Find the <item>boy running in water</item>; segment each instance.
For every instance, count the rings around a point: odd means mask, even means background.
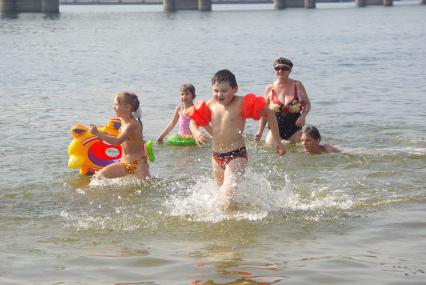
[[[245,96],[237,96],[238,86],[234,74],[228,70],[220,70],[212,77],[212,98],[205,102],[197,102],[187,113],[191,120],[190,127],[193,135],[198,145],[208,142],[211,137],[212,143],[212,165],[215,183],[220,187],[218,198],[220,206],[226,209],[230,209],[235,206],[234,195],[240,179],[244,173],[248,160],[248,156],[243,135],[246,119],[251,118],[258,120],[261,116],[265,116],[270,126],[276,151],[280,155],[284,155],[286,150],[279,137],[277,122],[273,113],[266,107],[266,103],[263,97],[257,97],[253,94],[248,94]],[[201,131],[200,126],[209,128],[211,136]]]

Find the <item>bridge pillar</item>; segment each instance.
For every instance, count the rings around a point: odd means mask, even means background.
[[[201,11],[211,11],[212,9],[212,0],[198,0],[198,9]]]
[[[41,12],[44,13],[59,13],[59,0],[41,0]]]
[[[285,9],[287,5],[287,1],[285,0],[273,0],[273,5],[274,9]]]
[[[316,8],[316,0],[304,0],[304,7],[307,9],[311,9]]]
[[[0,13],[14,13],[16,10],[16,1],[14,0],[0,0]]]
[[[356,2],[356,6],[359,7],[365,7],[366,5],[366,0],[355,0]]]
[[[393,6],[393,0],[383,0],[383,5],[386,6]]]
[[[163,11],[167,12],[171,12],[176,11],[175,0],[163,0]]]

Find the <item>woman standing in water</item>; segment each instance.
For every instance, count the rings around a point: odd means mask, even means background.
[[[275,81],[267,86],[263,95],[268,105],[269,109],[275,113],[279,129],[281,139],[288,140],[291,142],[295,142],[300,141],[301,133],[301,129],[305,123],[306,117],[310,110],[311,105],[305,89],[302,83],[289,77],[293,67],[293,63],[288,59],[281,57],[274,61],[274,66],[276,77]],[[266,123],[266,119],[262,118],[259,123],[259,129],[255,136],[255,140],[260,140],[262,136]],[[272,135],[269,130],[266,140],[267,143],[271,143],[272,139]]]

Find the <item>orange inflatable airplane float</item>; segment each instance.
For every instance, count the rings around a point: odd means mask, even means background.
[[[68,167],[73,168],[80,168],[80,174],[85,175],[92,175],[104,167],[120,160],[122,154],[122,150],[120,146],[116,146],[105,143],[96,136],[90,132],[88,128],[80,124],[77,124],[71,128],[71,134],[73,139],[68,148],[68,152],[69,158],[68,163]],[[121,125],[120,119],[110,119],[105,126],[98,127],[98,130],[112,136],[117,136]],[[155,158],[152,145],[154,141],[150,140],[145,145],[146,151],[148,158],[151,162],[155,161]]]

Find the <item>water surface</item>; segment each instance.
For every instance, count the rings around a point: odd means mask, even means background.
[[[7,284],[425,284],[426,225],[424,220],[426,143],[425,134],[426,52],[423,45],[426,37],[425,7],[412,3],[396,3],[395,7],[370,6],[359,10],[353,3],[321,5],[315,10],[295,9],[275,10],[269,5],[225,6],[215,4],[213,12],[183,11],[165,15],[158,6],[60,6],[61,15],[21,14],[0,19],[0,102],[2,106],[0,129],[2,134],[0,172],[0,283]],[[79,175],[78,171],[67,168],[67,147],[71,140],[69,130],[72,125],[95,123],[101,125],[114,116],[112,109],[114,94],[123,90],[132,90],[141,97],[146,138],[155,138],[166,124],[179,100],[178,87],[187,81],[196,85],[197,99],[206,100],[211,96],[210,78],[219,69],[228,68],[236,74],[240,94],[251,92],[261,94],[267,84],[274,80],[273,61],[280,56],[289,57],[295,64],[292,76],[305,84],[313,109],[306,120],[320,129],[324,141],[342,148],[343,154],[312,156],[302,152],[300,146],[289,146],[289,153],[282,159],[262,144],[255,144],[252,138],[258,123],[249,121],[245,130],[250,159],[247,176],[238,197],[242,207],[234,213],[221,213],[215,202],[216,190],[211,178],[210,148],[156,146],[157,161],[150,166],[156,182],[147,188],[130,177],[101,183]]]

